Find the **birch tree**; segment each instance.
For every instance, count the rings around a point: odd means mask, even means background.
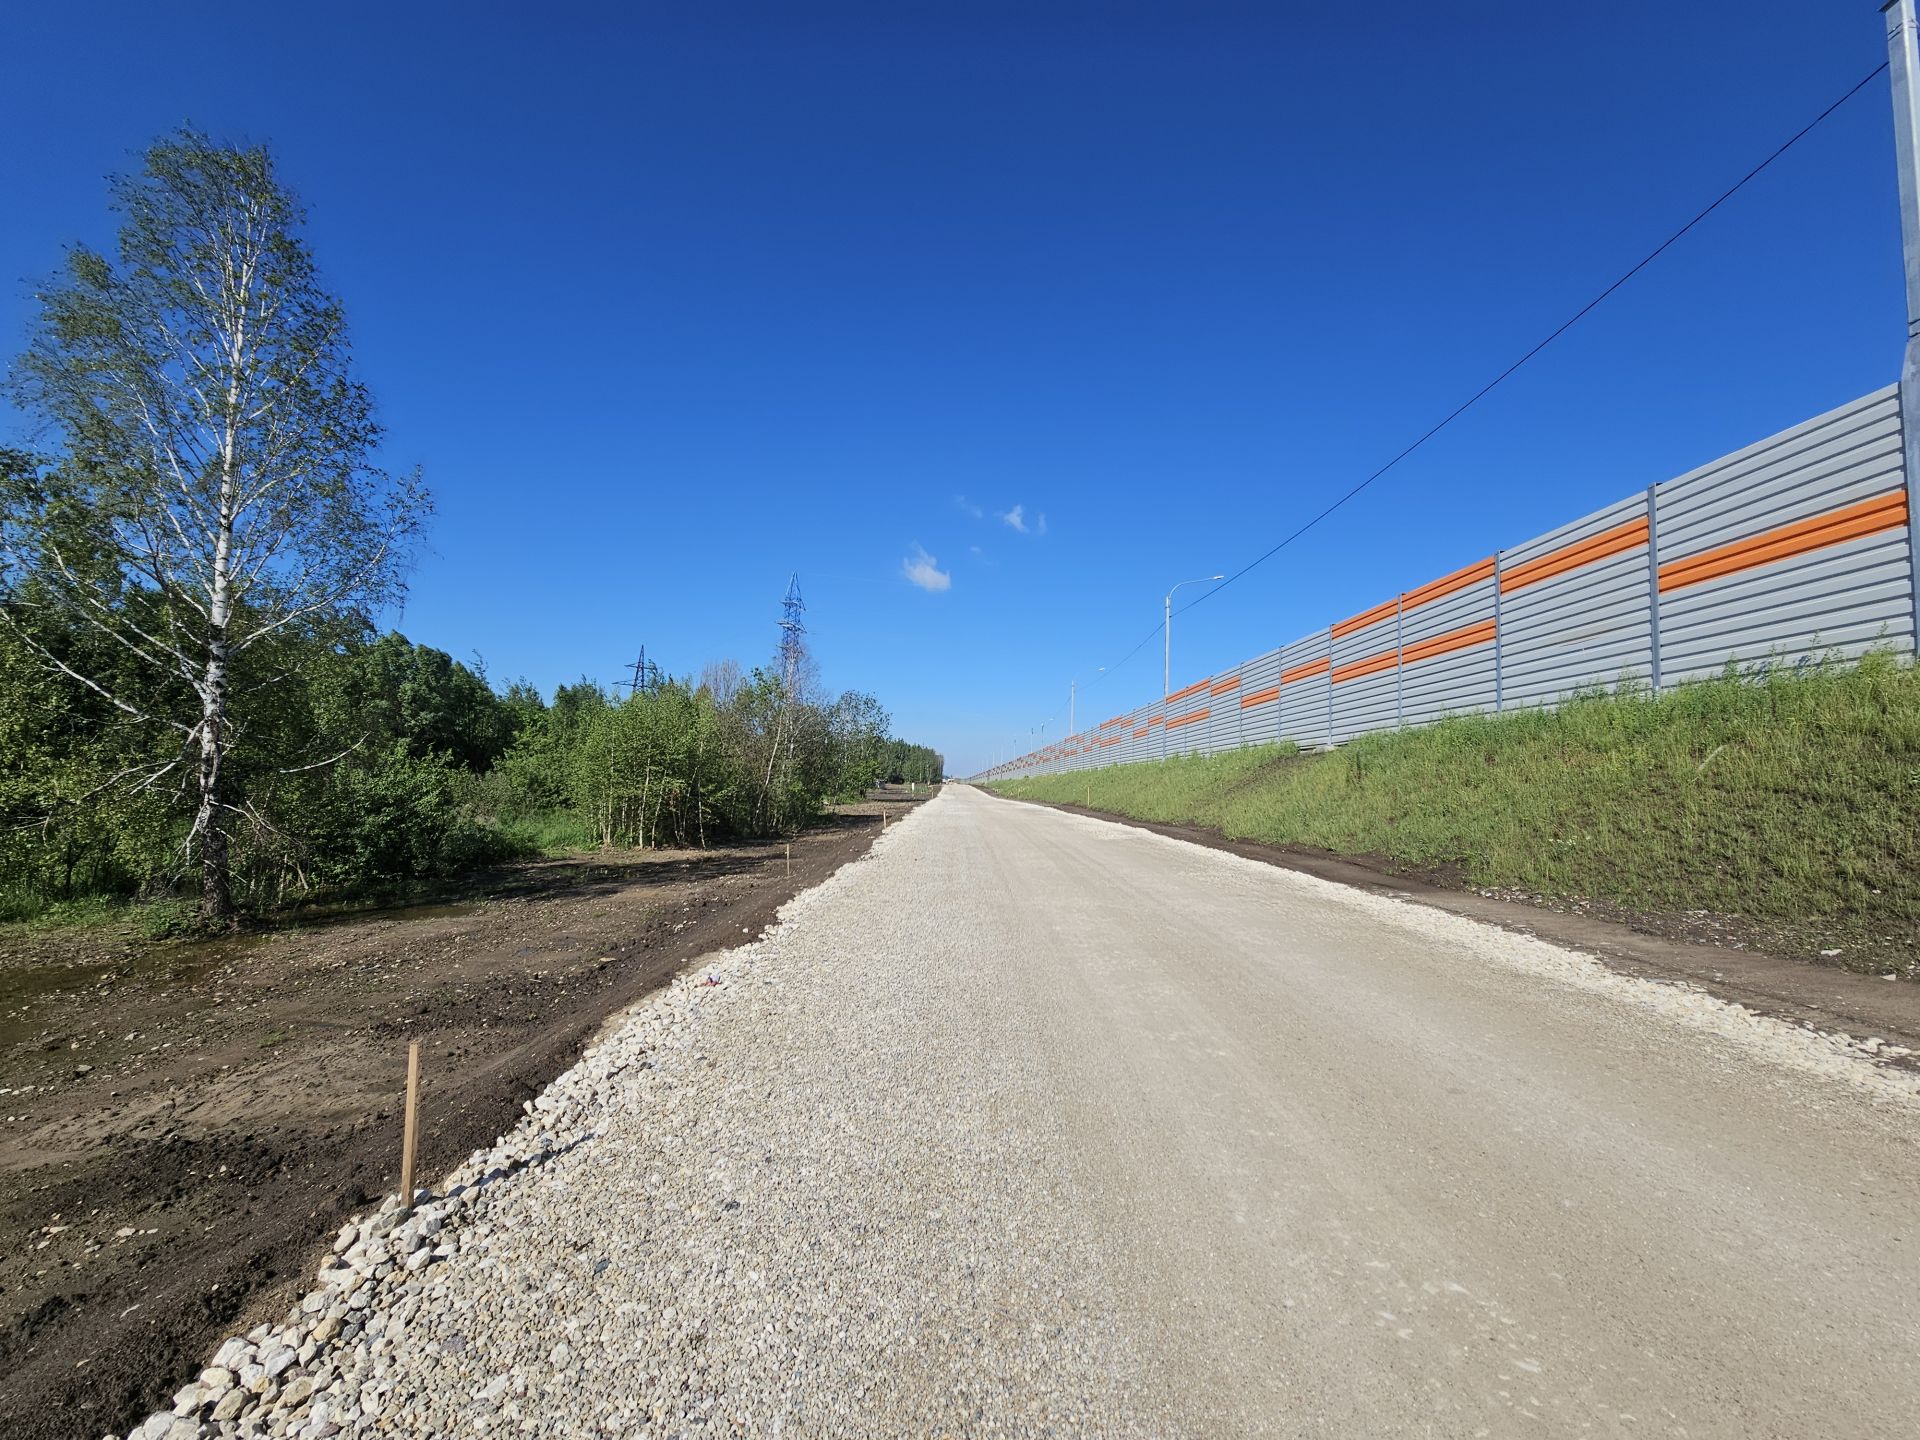
[[[136,787],[176,784],[193,809],[183,859],[199,868],[204,916],[221,924],[233,915],[228,834],[239,803],[229,778],[236,745],[245,746],[244,693],[281,680],[270,665],[247,668],[245,690],[234,690],[241,660],[284,634],[358,622],[400,595],[410,549],[430,505],[417,476],[391,477],[372,462],[381,434],[367,389],[355,378],[341,304],[322,287],[301,233],[303,209],[279,182],[266,149],[226,147],[186,130],[153,145],[139,174],[113,181],[114,207],[123,215],[115,259],[76,245],[59,277],[40,289],[32,341],[11,375],[14,396],[64,440],[65,457],[8,485],[0,515],[0,617],[47,669],[172,740],[156,761],[121,780]],[[43,643],[35,606],[92,628],[177,684],[138,690]]]

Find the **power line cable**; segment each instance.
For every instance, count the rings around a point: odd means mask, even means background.
[[[1501,372],[1414,441],[1287,536],[1217,584],[1173,611],[1180,614],[1210,599],[1302,537],[1422,447],[1539,354],[1772,165],[1846,103],[1888,69],[1888,62],[1883,61],[1814,117],[1700,211]],[[1163,619],[1117,662],[1106,667],[1102,679],[1125,664],[1165,628]]]

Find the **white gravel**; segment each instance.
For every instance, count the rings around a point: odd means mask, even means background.
[[[888,830],[869,855],[790,903],[762,940],[723,954],[619,1019],[498,1146],[476,1154],[404,1220],[395,1203],[344,1230],[316,1288],[283,1322],[228,1341],[136,1436],[902,1436],[1505,1433],[1534,1415],[1631,1434],[1642,1408],[1663,1416],[1653,1433],[1793,1435],[1824,1412],[1846,1433],[1884,1433],[1847,1406],[1916,1392],[1912,1365],[1880,1344],[1911,1318],[1911,1260],[1887,1235],[1914,1164],[1917,1081],[1854,1043],[1767,1019],[1688,988],[1636,979],[1537,939],[1121,827],[951,791]],[[1774,1286],[1822,1314],[1807,1331],[1771,1298]],[[1683,1414],[1723,1392],[1743,1395],[1735,1428],[1714,1408]]]
[[[397,1201],[343,1232],[317,1289],[279,1325],[225,1342],[209,1369],[131,1435],[150,1440],[227,1435],[916,1435],[1168,1434],[1113,1327],[1100,1257],[1069,1223],[1073,1200],[1043,1134],[1014,1122],[1027,1100],[972,1019],[982,997],[969,979],[965,935],[916,907],[915,879],[938,855],[915,851],[920,813],[889,828],[870,854],[789,903],[761,940],[717,956],[619,1019],[492,1150],[475,1153],[412,1218],[397,1224]],[[886,947],[845,944],[883,915]],[[948,1018],[930,1037],[927,1016]]]

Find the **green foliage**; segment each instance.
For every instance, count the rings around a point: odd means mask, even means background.
[[[587,683],[560,688],[550,708],[526,711],[515,742],[495,767],[491,800],[502,827],[542,848],[585,838],[602,845],[705,845],[718,838],[792,832],[831,800],[857,797],[887,775],[896,754],[918,755],[920,768],[940,768],[937,754],[887,737],[888,715],[872,697],[851,691],[824,705],[785,695],[779,677],[760,669],[743,678],[732,666],[720,666],[699,683],[676,679],[621,698]]]
[[[195,934],[205,927],[196,906],[178,899],[167,898],[154,901],[140,908],[138,922],[139,931],[147,939],[157,940],[181,938]]]
[[[452,770],[438,759],[410,754],[416,740],[403,736],[365,759],[331,768],[301,835],[309,879],[331,889],[351,889],[373,883],[392,883],[458,873],[508,856],[517,848],[496,829],[481,822],[459,799]]]
[[[938,777],[940,756],[886,736],[887,715],[872,698],[851,692],[826,705],[788,700],[770,673],[712,682],[675,681],[623,698],[585,680],[558,688],[550,705],[522,681],[498,694],[476,670],[396,633],[339,638],[290,631],[236,672],[247,741],[226,777],[238,818],[230,825],[232,884],[239,902],[258,911],[301,897],[389,891],[511,857],[605,845],[701,846],[724,838],[792,832],[826,804],[903,771]],[[89,913],[89,896],[143,901],[138,927],[156,934],[182,933],[192,909],[176,897],[192,877],[184,846],[196,796],[188,783],[129,785],[164,749],[96,693],[49,673],[34,651],[0,629],[0,919],[73,919]],[[59,656],[100,640],[43,610],[27,616],[42,647]],[[157,689],[166,677],[129,671],[129,683]]]
[[[1920,933],[1920,669],[1879,653],[1849,665],[1728,675],[1653,697],[1632,692],[1585,696],[1554,710],[1454,717],[1423,729],[1363,736],[1334,752],[1303,756],[1268,748],[1018,781],[996,787],[1016,796],[1081,803],[1143,819],[1202,824],[1232,836],[1456,868],[1475,885],[1517,887],[1545,895],[1601,898],[1643,911],[1707,910],[1748,917],[1807,936],[1912,943]]]
[[[149,146],[139,173],[112,181],[113,205],[123,216],[113,256],[70,246],[62,272],[38,287],[29,345],[10,370],[10,394],[65,445],[55,462],[0,457],[0,620],[16,650],[113,711],[138,737],[116,748],[140,753],[103,783],[141,794],[190,783],[197,803],[180,847],[197,871],[208,918],[224,922],[235,901],[235,850],[264,820],[233,784],[270,761],[268,739],[280,735],[277,695],[292,673],[277,662],[359,637],[370,613],[402,593],[406,554],[430,506],[416,477],[392,478],[373,463],[381,435],[369,391],[355,378],[342,305],[324,289],[301,233],[305,216],[263,147],[227,147],[186,129]],[[465,735],[453,714],[440,718],[465,743],[498,745],[504,738]]]
[[[392,477],[375,464],[381,433],[370,394],[355,376],[342,305],[322,287],[302,234],[305,216],[263,147],[226,147],[186,130],[150,146],[139,173],[112,183],[122,223],[113,255],[72,246],[62,272],[39,287],[28,349],[11,370],[9,392],[64,448],[53,458],[0,449],[0,917],[80,914],[92,898],[145,901],[143,925],[171,933],[184,909],[176,897],[197,885],[207,920],[313,893],[393,888],[531,850],[578,843],[705,845],[713,836],[791,831],[833,796],[857,794],[890,770],[939,768],[932,752],[897,749],[877,701],[854,692],[816,704],[793,666],[786,679],[719,666],[703,683],[671,682],[619,701],[585,679],[544,699],[522,682],[497,695],[481,671],[373,626],[370,617],[404,593],[405,560],[431,506],[416,476]]]

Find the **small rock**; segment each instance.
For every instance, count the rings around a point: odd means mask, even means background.
[[[214,1408],[211,1417],[216,1423],[220,1423],[237,1419],[243,1409],[247,1407],[253,1400],[251,1393],[243,1389],[236,1388],[228,1391]]]
[[[314,1393],[315,1383],[312,1377],[303,1375],[292,1378],[280,1393],[278,1403],[282,1409],[291,1409],[303,1403]]]

